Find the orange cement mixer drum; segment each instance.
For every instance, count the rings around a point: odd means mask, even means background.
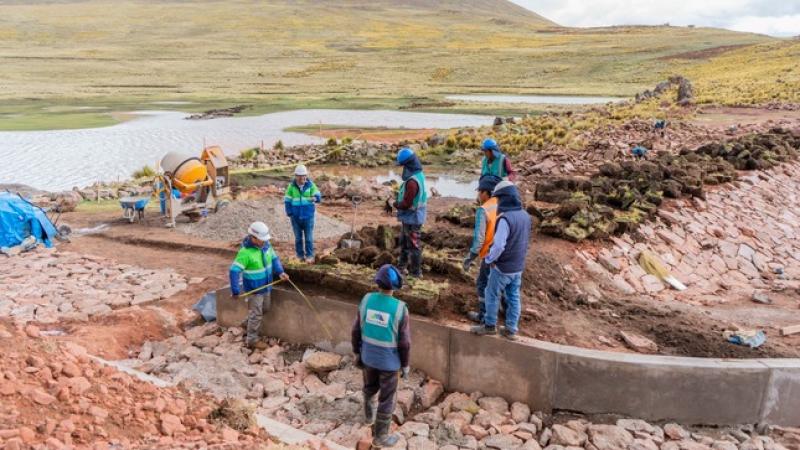
[[[196,157],[187,156],[176,152],[170,152],[164,156],[161,162],[161,168],[167,173],[172,174],[173,179],[187,186],[182,186],[178,183],[175,183],[177,188],[182,192],[190,192],[194,190],[191,186],[204,181],[208,178],[208,172],[206,166]]]

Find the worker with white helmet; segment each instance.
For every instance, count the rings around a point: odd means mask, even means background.
[[[301,164],[296,167],[294,173],[295,177],[286,189],[285,198],[285,212],[290,219],[295,237],[295,249],[297,258],[312,263],[314,262],[314,245],[313,234],[315,214],[315,203],[321,202],[321,194],[318,188],[310,178],[307,167]]]
[[[269,242],[271,238],[269,228],[265,223],[259,221],[251,224],[229,272],[231,292],[235,301],[243,291],[239,283],[242,277],[244,292],[252,293],[247,295],[248,307],[247,328],[245,344],[250,349],[256,348],[261,349],[266,348],[266,344],[258,339],[264,310],[269,309],[271,302],[271,289],[270,285],[273,281],[274,276],[278,276],[281,280],[288,280],[289,276],[285,273],[280,260]]]

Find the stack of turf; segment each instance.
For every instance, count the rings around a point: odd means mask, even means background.
[[[677,198],[684,196],[704,197],[703,185],[731,182],[736,178],[736,169],[747,170],[763,169],[794,158],[800,146],[800,137],[776,128],[769,133],[750,135],[722,144],[710,144],[693,151],[686,151],[677,156],[663,151],[650,160],[638,161],[609,162],[601,166],[599,172],[589,178],[575,177],[561,177],[542,181],[537,185],[536,200],[558,204],[556,208],[547,209],[540,228],[543,233],[575,241],[605,238],[614,233],[622,233],[634,230],[638,225],[656,212],[664,197]]]
[[[346,263],[339,261],[334,265],[325,264],[324,258],[319,265],[307,265],[292,263],[287,263],[287,270],[294,280],[306,284],[322,287],[357,297],[361,297],[375,290],[374,278],[375,270],[365,266]],[[442,295],[448,291],[449,284],[445,282],[437,282],[429,280],[407,280],[406,285],[395,295],[407,303],[411,312],[416,314],[429,315],[433,312]]]

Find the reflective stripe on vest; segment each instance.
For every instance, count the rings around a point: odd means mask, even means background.
[[[486,214],[486,232],[483,245],[479,252],[479,258],[485,258],[488,254],[494,238],[498,215],[497,209],[498,205],[498,199],[494,197],[482,205],[482,207]]]
[[[505,165],[505,156],[506,155],[502,154],[493,160],[490,165],[487,157],[483,158],[482,170],[481,171],[481,176],[490,175],[494,175],[503,178],[508,176]]]
[[[312,204],[314,203],[313,198],[316,190],[313,182],[309,184],[309,188],[302,192],[295,182],[292,182],[287,189],[285,196],[285,201],[290,201],[293,206],[299,206]]]
[[[422,171],[420,171],[413,175],[410,179],[417,181],[418,187],[418,192],[410,209],[415,210],[421,206],[425,206],[427,203],[427,194],[425,182],[425,177]],[[406,180],[401,186],[397,198],[397,203],[402,202],[408,180]]]
[[[372,345],[388,348],[396,348],[398,343],[399,325],[405,307],[405,303],[393,297],[379,293],[370,293],[362,300],[359,310],[361,326],[362,340]]]

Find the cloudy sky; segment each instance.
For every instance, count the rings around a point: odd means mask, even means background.
[[[660,24],[668,22],[673,25],[685,25],[710,26],[780,36],[791,36],[800,35],[800,0],[512,0],[513,2],[528,8],[562,25],[582,27],[633,24]]]

